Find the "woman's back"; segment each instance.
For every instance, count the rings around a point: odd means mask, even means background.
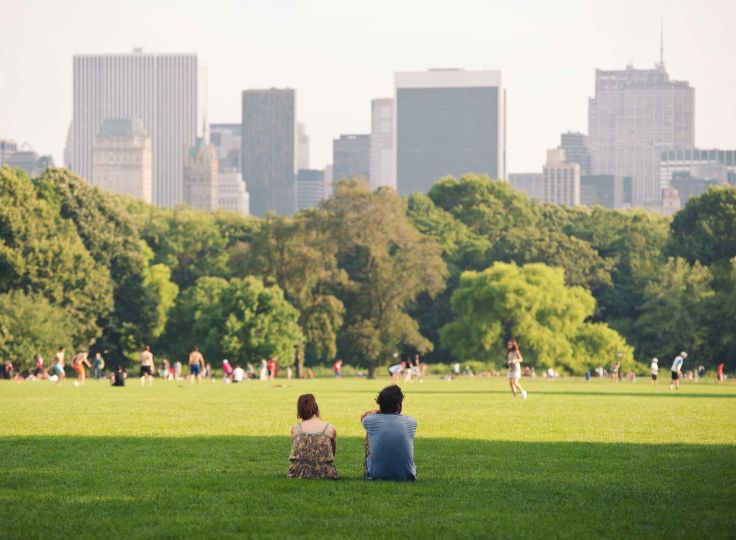
[[[323,479],[336,479],[338,475],[334,463],[333,439],[336,431],[328,424],[315,419],[310,419],[309,421],[298,424],[292,429],[292,446],[290,456],[289,477],[298,478]],[[322,430],[311,431],[312,429],[319,428],[323,423]]]

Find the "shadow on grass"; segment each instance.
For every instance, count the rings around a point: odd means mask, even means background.
[[[736,446],[507,442],[420,438],[415,443],[420,480],[414,483],[368,482],[362,479],[362,438],[340,438],[336,463],[342,477],[339,481],[307,481],[286,479],[290,440],[280,437],[197,437],[185,438],[45,436],[0,438],[0,518],[4,526],[0,536],[19,537],[75,536],[158,537],[245,535],[249,536],[432,537],[500,537],[672,536],[725,537],[733,535]],[[685,505],[687,512],[672,511]]]

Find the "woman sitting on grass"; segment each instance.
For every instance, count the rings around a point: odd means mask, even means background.
[[[337,471],[333,463],[336,449],[336,431],[334,427],[320,419],[318,406],[315,397],[311,394],[305,394],[298,397],[297,408],[297,417],[303,421],[291,428],[292,444],[288,476],[294,478],[323,479],[338,479]]]

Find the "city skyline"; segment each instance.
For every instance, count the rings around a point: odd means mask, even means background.
[[[724,61],[728,50],[736,49],[736,37],[729,31],[736,22],[736,4],[720,0],[666,2],[662,1],[609,3],[566,2],[565,9],[530,0],[512,5],[464,1],[447,13],[434,3],[421,3],[421,18],[412,18],[419,4],[411,1],[395,6],[379,1],[367,12],[346,3],[285,1],[276,6],[266,2],[217,2],[205,13],[197,2],[143,4],[135,0],[123,6],[100,6],[84,0],[57,5],[48,1],[10,2],[4,12],[14,23],[0,37],[0,137],[30,143],[39,154],[52,154],[56,163],[63,163],[62,151],[72,112],[72,55],[77,54],[130,53],[136,45],[151,53],[195,52],[209,67],[209,123],[239,121],[241,91],[249,88],[288,87],[298,90],[299,121],[305,122],[310,138],[312,168],[320,168],[331,161],[331,141],[342,133],[369,133],[371,125],[371,99],[391,95],[394,72],[442,67],[502,70],[508,95],[508,173],[542,169],[546,149],[554,145],[562,131],[587,132],[587,99],[594,95],[595,69],[651,68],[659,60],[659,22],[664,21],[665,63],[672,79],[688,81],[696,90],[695,145],[704,148],[736,148],[736,110],[736,64]],[[237,23],[243,27],[233,38]],[[66,17],[67,25],[55,24]],[[318,30],[329,27],[332,34]]]

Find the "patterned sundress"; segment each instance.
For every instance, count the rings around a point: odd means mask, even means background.
[[[325,433],[330,424],[325,425],[324,429],[318,433],[306,433],[302,431],[301,424],[297,424],[296,433],[292,439],[292,446],[289,458],[291,462],[288,471],[288,476],[294,478],[321,479],[338,479],[338,473],[333,463],[334,459],[331,440]]]

